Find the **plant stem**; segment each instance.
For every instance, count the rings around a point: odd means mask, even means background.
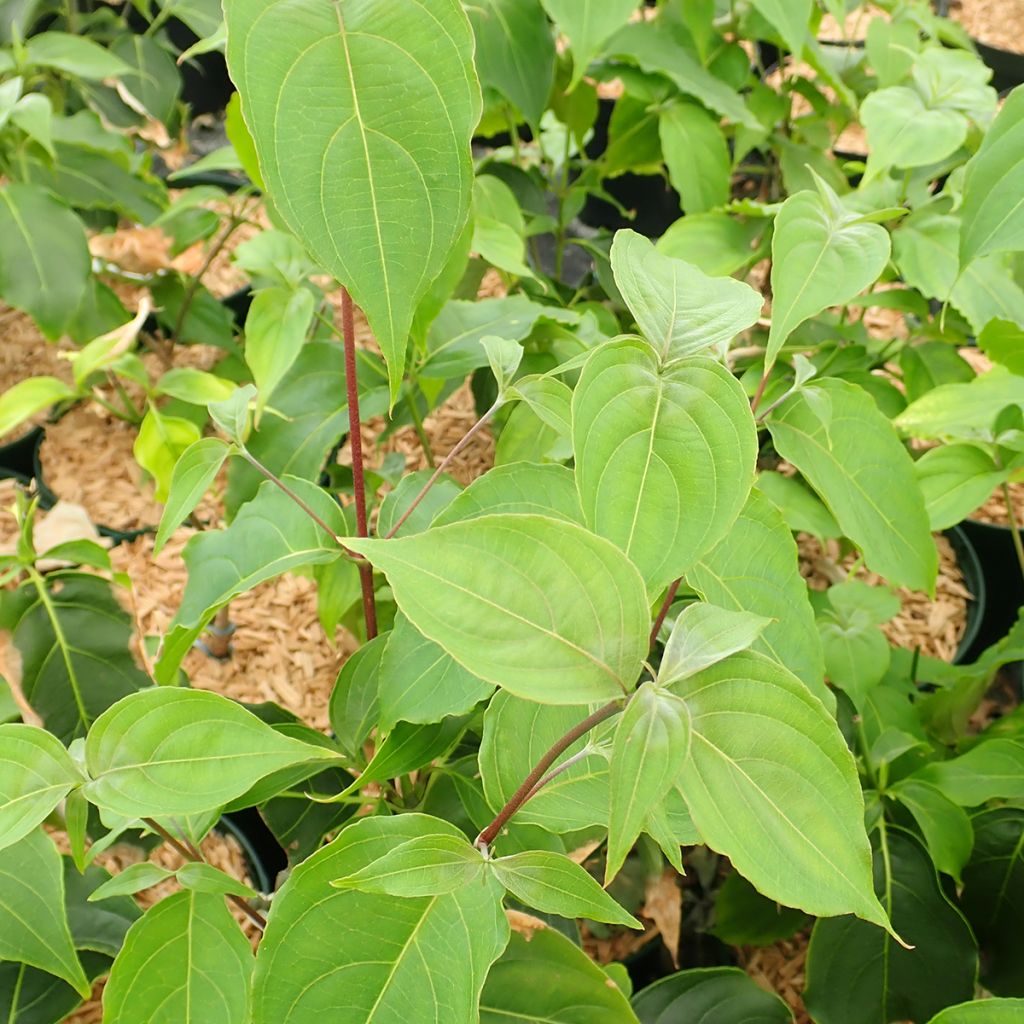
[[[359,537],[368,537],[365,485],[365,474],[362,448],[355,347],[354,308],[350,294],[346,288],[342,288],[342,312],[350,446],[351,450],[357,527]],[[377,636],[376,606],[373,585],[373,570],[369,563],[362,561],[359,566],[364,618],[368,640]]]
[[[187,861],[202,862],[203,858],[191,843],[187,846],[172,835],[157,822],[150,818],[144,818],[143,822],[152,831],[158,835]],[[227,894],[227,898],[236,906],[243,911],[246,915],[261,931],[265,930],[267,922],[264,916],[257,910],[249,905],[247,901],[235,894]]]
[[[763,396],[767,384],[770,371],[766,370],[763,375],[759,383],[755,393],[751,401],[751,411],[756,412],[759,404]]]
[[[436,468],[434,473],[413,500],[410,505],[387,534],[385,539],[391,539],[406,521],[449,465],[465,448],[474,436],[487,424],[494,414],[503,403],[503,399],[499,398],[480,418],[467,432]]]
[[[675,598],[683,578],[677,578],[669,587],[650,634],[649,643],[649,650],[653,648],[669,610]]]
[[[1007,512],[1015,550],[1023,579],[1024,577],[1024,544],[1021,537],[1021,525],[1017,518],[1013,505],[1011,493],[1008,482],[1003,482],[1002,491],[1007,507]]]
[[[624,700],[614,700],[594,712],[566,733],[544,754],[524,781],[490,824],[477,837],[474,844],[477,848],[486,853],[504,826],[537,789],[551,766],[565,750],[599,724],[619,713],[624,707]]]

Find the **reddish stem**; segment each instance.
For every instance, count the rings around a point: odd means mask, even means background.
[[[649,649],[653,648],[669,610],[674,600],[682,581],[679,577],[670,586],[667,592],[651,631],[649,641]]]
[[[365,474],[361,438],[361,426],[358,397],[353,304],[348,289],[342,288],[342,313],[350,444],[351,448],[357,530],[359,537],[368,537],[365,485]],[[372,639],[378,635],[372,569],[367,562],[360,562],[359,569],[364,617],[367,639]]]
[[[759,405],[763,397],[769,377],[770,371],[766,370],[759,383],[751,402],[751,408],[752,412],[756,412]]]

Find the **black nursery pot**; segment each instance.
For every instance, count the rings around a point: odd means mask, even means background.
[[[986,620],[989,604],[989,593],[986,578],[976,549],[971,539],[961,526],[955,526],[943,531],[954,551],[965,585],[974,598],[968,603],[965,630],[953,660],[955,664],[968,663],[974,660],[984,647],[981,643],[983,626]]]
[[[217,825],[216,830],[233,837],[240,845],[247,861],[255,888],[263,894],[273,893],[278,875],[288,867],[287,856],[256,810],[251,808],[223,815]]]
[[[29,484],[34,476],[38,449],[44,436],[44,429],[40,426],[34,426],[26,433],[10,443],[0,446],[0,479],[13,479],[24,485]]]
[[[972,660],[988,647],[1002,639],[1017,620],[1020,610],[1024,605],[1024,584],[1010,527],[985,523],[974,520],[965,520],[959,528],[976,551],[987,596],[985,611],[976,636],[965,660]]]

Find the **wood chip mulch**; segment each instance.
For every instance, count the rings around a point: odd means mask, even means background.
[[[805,982],[806,959],[810,933],[802,932],[790,939],[780,941],[765,947],[739,947],[738,952],[740,965],[754,981],[782,998],[792,1010],[796,1024],[811,1024],[811,1019],[806,1010],[803,1000],[803,990]]]
[[[993,493],[987,501],[970,515],[970,519],[997,526],[1010,526],[1010,520],[1007,503],[1001,488]],[[1024,529],[1024,481],[1008,485],[1013,508],[1014,516],[1019,527]]]
[[[985,44],[1019,54],[1024,54],[1024,0],[951,0],[948,16],[962,24],[971,36]]]

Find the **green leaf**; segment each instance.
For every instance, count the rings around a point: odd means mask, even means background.
[[[246,317],[245,330],[245,357],[258,391],[256,410],[257,420],[279,384],[295,362],[306,339],[314,310],[315,300],[312,292],[304,287],[290,291],[284,288],[272,287],[258,291]]]
[[[251,383],[234,388],[229,396],[221,400],[209,402],[208,409],[211,418],[219,429],[223,431],[228,437],[239,444],[243,444],[248,433],[250,404],[256,396],[256,388]]]
[[[907,808],[917,824],[936,869],[950,875],[960,886],[962,870],[970,858],[975,835],[969,817],[939,789],[927,783],[908,778],[901,780],[890,787],[887,792]]]
[[[173,123],[181,87],[181,74],[171,55],[152,37],[133,32],[120,35],[111,43],[110,52],[130,65],[131,70],[121,76],[120,83],[152,118],[165,124]]]
[[[423,635],[399,612],[381,661],[379,678],[380,728],[390,730],[400,720],[413,723],[437,722],[447,716],[468,713],[476,704],[490,696],[494,685],[482,681],[466,670],[439,646]]]
[[[1024,329],[1015,323],[1006,320],[994,319],[984,327],[977,339],[978,347],[993,361],[1003,365],[1016,375],[1024,376]]]
[[[637,1024],[624,996],[617,986],[608,984],[608,975],[577,946],[553,928],[541,928],[526,937],[513,931],[508,947],[491,969],[481,996],[479,1024],[509,1024],[522,1021],[542,1021],[549,1024]]]
[[[508,941],[508,926],[494,885],[473,884],[440,896],[403,899],[330,887],[335,878],[352,876],[407,840],[438,834],[460,839],[458,830],[439,819],[409,813],[391,817],[367,817],[344,829],[339,838],[297,867],[274,898],[267,932],[259,947],[254,985],[253,1024],[301,1024],[326,1015],[338,1024],[354,1024],[421,1019],[454,1024],[477,1024],[479,994],[489,968]]]
[[[675,695],[659,690],[653,682],[645,682],[631,699],[617,725],[613,741],[610,766],[610,782],[609,837],[605,871],[605,885],[609,884],[622,867],[631,848],[642,831],[653,808],[662,802],[664,795],[679,775],[688,754],[690,740],[689,720],[685,703]]]
[[[776,29],[792,55],[796,58],[801,58],[809,33],[809,23],[813,5],[812,0],[752,0],[754,8]]]
[[[807,916],[801,911],[785,907],[763,896],[740,874],[732,871],[719,887],[715,898],[713,935],[729,945],[769,946],[781,939],[790,938],[807,924]]]
[[[75,952],[64,905],[65,892],[62,860],[50,838],[40,829],[23,836],[20,841],[0,851],[0,907],[6,924],[0,932],[0,960],[11,960],[30,965],[65,980],[84,997],[88,996],[90,987]]]
[[[495,859],[491,864],[495,877],[518,899],[528,906],[541,911],[569,918],[584,918],[641,929],[641,923],[613,900],[584,869],[565,856],[546,851],[527,851]]]
[[[834,696],[823,684],[823,659],[813,612],[808,598],[807,587],[797,568],[797,546],[778,510],[755,488],[729,535],[687,573],[687,582],[710,603],[732,611],[755,613],[771,620],[752,647],[784,664],[829,708],[835,708]]]
[[[381,537],[387,537],[415,499],[434,475],[434,471],[429,468],[404,475],[394,489],[388,492],[379,508],[376,533]],[[440,474],[395,535],[406,536],[424,531],[462,491],[461,485],[447,474]]]
[[[464,838],[443,834],[419,836],[408,840],[390,850],[380,858],[352,874],[331,882],[334,887],[404,897],[436,896],[448,894],[483,880],[487,865],[482,854]]]
[[[669,1021],[699,1021],[709,1024],[728,1024],[741,1021],[745,1024],[791,1024],[793,1018],[790,1010],[778,996],[765,991],[748,975],[738,968],[718,967],[682,971],[662,978],[642,990],[633,1000],[633,1006],[641,1024],[658,1024]]]
[[[396,777],[410,773],[449,753],[465,732],[466,718],[448,717],[438,723],[416,724],[400,722],[378,744],[371,760],[355,782],[349,785],[344,795],[358,790],[368,783]]]
[[[708,347],[721,352],[737,334],[749,327],[759,318],[763,299],[748,285],[727,277],[709,277],[692,264],[663,254],[644,237],[630,230],[620,230],[616,234],[611,251],[611,261],[616,284],[643,334],[655,349],[663,363],[700,352]]]
[[[88,897],[89,903],[120,896],[132,896],[139,892],[152,887],[174,876],[175,872],[170,869],[148,861],[143,861],[129,866],[96,888]]]
[[[899,430],[911,436],[924,439],[973,440],[992,441],[995,415],[1009,404],[1024,407],[1024,390],[1021,386],[1021,378],[1002,367],[996,367],[964,384],[943,384],[911,404],[894,421]]]
[[[946,797],[963,807],[974,807],[993,799],[1024,799],[1024,743],[1013,739],[996,737],[985,740],[958,757],[932,763],[915,773],[914,778],[935,785]]]
[[[915,472],[924,499],[932,531],[946,529],[962,521],[978,508],[1007,477],[1006,471],[999,469],[989,454],[979,447],[968,444],[950,444],[928,450],[915,463]]]
[[[549,22],[539,0],[476,0],[466,8],[476,39],[476,64],[482,87],[493,88],[513,104],[532,125],[539,125],[551,91],[554,76],[555,46]]]
[[[929,1024],[1015,1024],[1024,1010],[1024,999],[1015,999],[985,998],[985,999],[961,1004],[957,1006],[948,1007],[932,1018]]]
[[[64,798],[84,780],[62,744],[52,735],[42,729],[18,723],[0,725],[0,849],[15,843],[39,825]]]
[[[75,572],[58,572],[0,595],[0,627],[10,631],[21,657],[21,687],[28,702],[42,718],[47,729],[65,743],[83,735],[98,715],[120,698],[150,686],[150,679],[137,667],[129,647],[135,625],[113,595],[109,582],[95,575]]]
[[[388,639],[388,634],[381,634],[364,645],[346,660],[337,678],[329,703],[329,715],[333,732],[342,748],[354,759],[362,759],[362,747],[377,723],[379,715],[378,692],[378,677],[381,661]]]
[[[39,143],[52,157],[56,157],[52,142],[53,107],[49,98],[39,93],[30,93],[21,98],[11,112],[11,121],[24,131],[28,137]]]
[[[221,895],[235,895],[246,899],[254,898],[258,895],[254,889],[210,864],[199,862],[187,862],[175,874],[178,883],[184,888],[194,892]]]
[[[716,118],[699,105],[691,103],[675,103],[660,112],[659,129],[663,153],[672,185],[679,193],[683,210],[688,215],[706,212],[729,201],[730,193],[732,162],[725,136]]]
[[[869,845],[863,823],[863,802],[854,761],[832,715],[793,675],[761,654],[740,652],[676,686],[691,714],[692,735],[689,758],[680,776],[680,786],[698,831],[711,848],[729,857],[735,868],[768,897],[819,916],[853,913],[885,929],[889,923],[871,888]]]
[[[538,704],[500,691],[490,702],[484,715],[479,761],[485,796],[491,808],[500,808],[509,800],[538,761],[556,742],[585,717],[584,709]],[[607,826],[610,793],[607,753],[597,748],[601,737],[609,733],[613,725],[604,725],[572,744],[552,766],[553,771],[570,759],[576,759],[533,796],[516,814],[515,821],[535,824],[554,833],[573,831],[596,825]],[[507,739],[516,736],[517,742],[510,745]]]
[[[927,341],[922,343],[905,347],[901,352],[899,361],[908,403],[915,401],[934,388],[947,383],[966,383],[977,376],[972,368],[951,345],[942,341]]]
[[[982,982],[988,990],[998,995],[1019,995],[1024,989],[1024,966],[1019,955],[1019,921],[1024,902],[1024,812],[1017,808],[1003,807],[982,812],[973,818],[974,848],[970,861],[965,870],[962,897],[963,910],[977,937],[983,956]]]
[[[190,404],[204,406],[230,398],[236,390],[234,383],[214,374],[191,367],[182,367],[172,369],[163,374],[157,383],[157,392]]]
[[[170,536],[192,512],[210,487],[232,450],[230,445],[221,439],[212,437],[198,440],[185,450],[174,466],[168,496],[154,544],[154,556],[158,554]]]
[[[816,922],[809,947],[805,1003],[818,1024],[876,1024],[881,1020],[926,1020],[942,1007],[972,997],[977,969],[977,951],[969,927],[957,909],[944,895],[927,854],[911,836],[887,827],[883,846],[874,852],[874,885],[896,928],[912,948],[900,948],[889,934],[851,917]]]
[[[249,180],[262,192],[267,191],[261,174],[256,147],[251,134],[242,115],[240,95],[236,91],[231,97],[226,108],[225,127],[226,134]],[[221,25],[226,41],[226,26]],[[240,253],[241,246],[235,253],[236,258]],[[299,283],[293,280],[293,284]]]
[[[963,269],[975,259],[989,253],[1018,250],[1024,247],[1024,205],[1020,200],[1024,179],[1024,88],[1017,87],[1009,96],[986,134],[978,151],[967,164],[963,187],[963,202],[961,210],[962,228],[959,245],[959,263]]]
[[[766,471],[759,473],[756,488],[769,498],[782,514],[791,532],[806,532],[822,540],[835,539],[841,536],[841,532],[834,518],[822,501],[800,480],[772,471]]]
[[[818,180],[818,191],[803,191],[788,197],[776,218],[772,246],[772,319],[765,360],[767,368],[771,368],[784,342],[800,324],[828,307],[847,303],[876,281],[890,257],[889,233],[880,225],[863,221],[860,214],[848,211],[828,185]]]
[[[576,479],[586,520],[595,532],[617,544],[638,568],[652,593],[684,573],[728,533],[751,491],[756,455],[756,431],[748,401],[734,376],[720,364],[704,357],[690,357],[663,371],[647,344],[628,339],[601,345],[587,361],[573,397],[573,430]]]
[[[543,5],[561,33],[568,38],[573,58],[573,71],[569,91],[576,88],[587,70],[592,59],[600,52],[603,45],[615,31],[625,24],[638,5],[634,0],[542,0]]]
[[[510,388],[518,370],[524,354],[524,348],[517,342],[492,336],[481,339],[481,344],[485,351],[491,371],[495,379],[500,397],[504,396]]]
[[[576,704],[617,697],[633,688],[646,648],[649,614],[641,576],[612,544],[570,523],[539,516],[495,515],[430,530],[423,534],[383,541],[349,537],[343,543],[365,556],[388,577],[399,607],[419,631],[442,647],[474,676],[529,698],[553,703]],[[502,572],[495,572],[495,562],[501,561]]]
[[[227,529],[200,533],[190,539],[182,555],[190,571],[182,601],[164,638],[154,674],[158,682],[165,684],[173,680],[182,659],[220,606],[259,584],[296,568],[327,563],[341,556],[338,544],[281,490],[267,480],[253,500],[245,505]],[[307,481],[286,477],[284,483],[304,500],[338,534],[345,533],[345,521],[339,506],[321,489]]]
[[[118,57],[89,38],[63,32],[49,31],[35,36],[27,42],[27,60],[29,64],[50,68],[87,80],[100,80],[129,74],[132,68]]]
[[[868,395],[858,387],[834,378],[810,383],[786,401],[770,418],[768,423],[776,448],[782,457],[795,465],[828,505],[844,533],[863,551],[867,565],[896,585],[932,592],[937,569],[937,558],[923,498],[914,473],[913,462],[892,427]]]
[[[0,189],[0,236],[5,240],[0,253],[0,296],[9,304],[29,314],[49,340],[56,339],[67,327],[85,296],[91,268],[91,260],[82,223],[75,214],[43,188],[27,184],[10,184]]]
[[[726,610],[707,603],[695,603],[688,606],[677,616],[664,650],[657,677],[659,687],[668,687],[737,652],[750,648],[772,620],[747,612]]]
[[[241,706],[213,692],[160,687],[141,692],[118,702],[97,720],[86,739],[85,756],[91,780],[83,790],[92,803],[127,818],[195,815],[227,804],[270,773],[289,766],[338,757],[326,749],[295,740],[273,730]]]
[[[674,222],[656,243],[657,250],[667,256],[686,261],[712,277],[718,277],[732,274],[753,262],[757,257],[759,247],[755,248],[754,243],[765,231],[765,221],[754,218],[743,221],[726,213],[710,212],[680,218]]]
[[[459,0],[375,0],[371,3],[302,1],[297,7],[291,0],[237,0],[226,11],[229,69],[242,97],[242,109],[259,153],[262,176],[278,212],[317,260],[346,287],[365,314],[387,361],[392,403],[396,399],[404,371],[407,340],[417,306],[443,268],[467,220],[473,174],[469,142],[480,116],[480,94],[473,63],[473,33]],[[310,117],[310,89],[320,97]]]
[[[161,1024],[172,1021],[182,1024],[234,1024],[249,1019],[250,999],[249,989],[253,968],[252,949],[219,895],[190,891],[175,894],[152,907],[129,931],[123,948],[115,960],[103,996],[105,1024]]]
[[[857,709],[861,709],[869,692],[882,681],[889,667],[890,651],[887,639],[874,623],[859,621],[848,623],[826,617],[819,621],[819,630],[827,677],[833,685],[845,691]]]
[[[48,376],[32,377],[19,381],[0,395],[0,436],[7,434],[29,418],[57,403],[75,397],[76,393],[69,385],[59,379]]]
[[[155,405],[151,404],[143,420],[133,446],[133,453],[140,466],[152,476],[154,483],[154,495],[157,501],[167,502],[174,468],[178,460],[188,448],[201,439],[200,429],[193,421],[161,413]]]

